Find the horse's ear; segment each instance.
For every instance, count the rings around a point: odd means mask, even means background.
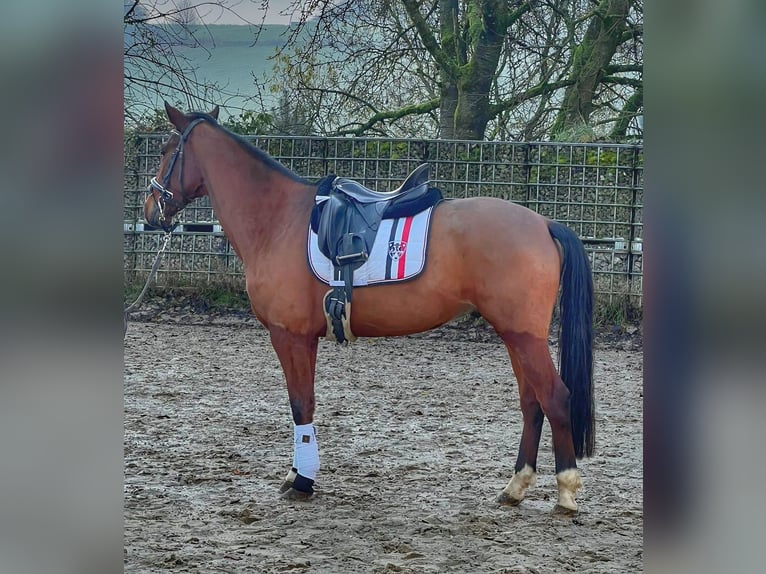
[[[209,113],[210,116],[216,120],[218,120],[219,111],[219,107],[217,104],[214,109],[210,112]]]
[[[184,127],[183,123],[187,123],[184,113],[170,105],[167,101],[164,101],[165,110],[170,121],[178,130],[182,130]]]

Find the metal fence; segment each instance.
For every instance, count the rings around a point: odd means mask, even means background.
[[[643,222],[643,148],[639,145],[493,142],[434,140],[396,140],[386,139],[252,136],[248,139],[293,171],[312,181],[331,173],[360,180],[366,186],[385,191],[393,189],[420,163],[429,162],[432,183],[447,197],[493,196],[509,200],[570,226],[583,239],[591,261],[597,294],[606,299],[625,298],[637,306],[642,304]],[[203,197],[187,207],[179,216],[180,227],[175,231],[156,282],[160,285],[196,285],[223,284],[244,288],[243,267],[222,232],[208,199]],[[149,181],[156,173],[163,136],[152,134],[126,138],[124,218],[124,271],[127,284],[145,278],[157,250],[160,233],[146,228],[141,209]]]

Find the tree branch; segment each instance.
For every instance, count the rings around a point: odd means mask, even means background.
[[[628,28],[621,36],[619,42],[621,44],[626,42],[632,39],[637,39],[643,36],[643,25],[636,25]]]
[[[636,72],[643,73],[643,63],[639,64],[611,64],[604,67],[603,70],[605,74],[625,73],[630,72]]]
[[[124,22],[128,22],[131,16],[137,7],[140,1],[141,0],[134,0],[133,4],[125,14],[124,17]]]
[[[301,89],[311,92],[316,92],[320,94],[334,94],[357,102],[363,106],[368,108],[376,114],[380,113],[373,104],[362,98],[347,91],[325,88],[319,88],[309,85],[303,84]]]
[[[571,85],[575,83],[574,79],[567,78],[555,82],[547,83],[542,83],[524,92],[515,95],[509,99],[498,103],[490,107],[490,113],[494,116],[505,110],[511,109],[526,101],[542,95],[547,94],[560,89]]]
[[[377,123],[387,120],[397,120],[407,116],[424,114],[438,109],[440,102],[438,98],[421,103],[403,107],[396,110],[385,111],[376,113],[367,121],[355,129],[338,131],[334,134],[338,136],[347,135],[351,135],[360,136],[370,129]]]
[[[431,29],[423,17],[418,8],[418,3],[414,0],[401,0],[414,27],[421,39],[424,46],[441,68],[454,76],[457,72],[455,62],[450,61],[447,57],[433,34]]]
[[[617,141],[625,138],[630,122],[637,115],[638,111],[643,105],[643,90],[637,90],[627,101],[616,119],[612,119],[615,123],[610,134],[610,139]]]
[[[641,79],[624,77],[620,76],[606,76],[601,79],[601,83],[609,84],[624,85],[634,87],[638,89],[643,87],[643,82]]]
[[[526,13],[532,8],[532,1],[524,2],[519,8],[509,14],[504,20],[502,24],[506,29],[510,27]]]

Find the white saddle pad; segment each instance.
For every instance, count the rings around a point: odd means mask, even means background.
[[[383,220],[378,231],[368,260],[354,272],[354,287],[406,280],[415,277],[422,272],[425,266],[428,235],[433,207],[412,216]],[[328,285],[333,284],[333,267],[331,261],[320,252],[316,235],[310,228],[308,240],[308,260],[310,268],[316,277]]]

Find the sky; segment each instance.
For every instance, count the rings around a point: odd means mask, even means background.
[[[223,0],[221,1],[232,10],[230,11],[214,7],[200,7],[199,11],[204,22],[208,24],[246,24],[243,18],[254,24],[260,24],[265,15],[265,24],[290,24],[291,14],[295,8],[290,5],[301,4],[292,0]],[[291,17],[295,21],[300,17],[298,13]],[[268,10],[264,11],[263,6],[268,3]]]

